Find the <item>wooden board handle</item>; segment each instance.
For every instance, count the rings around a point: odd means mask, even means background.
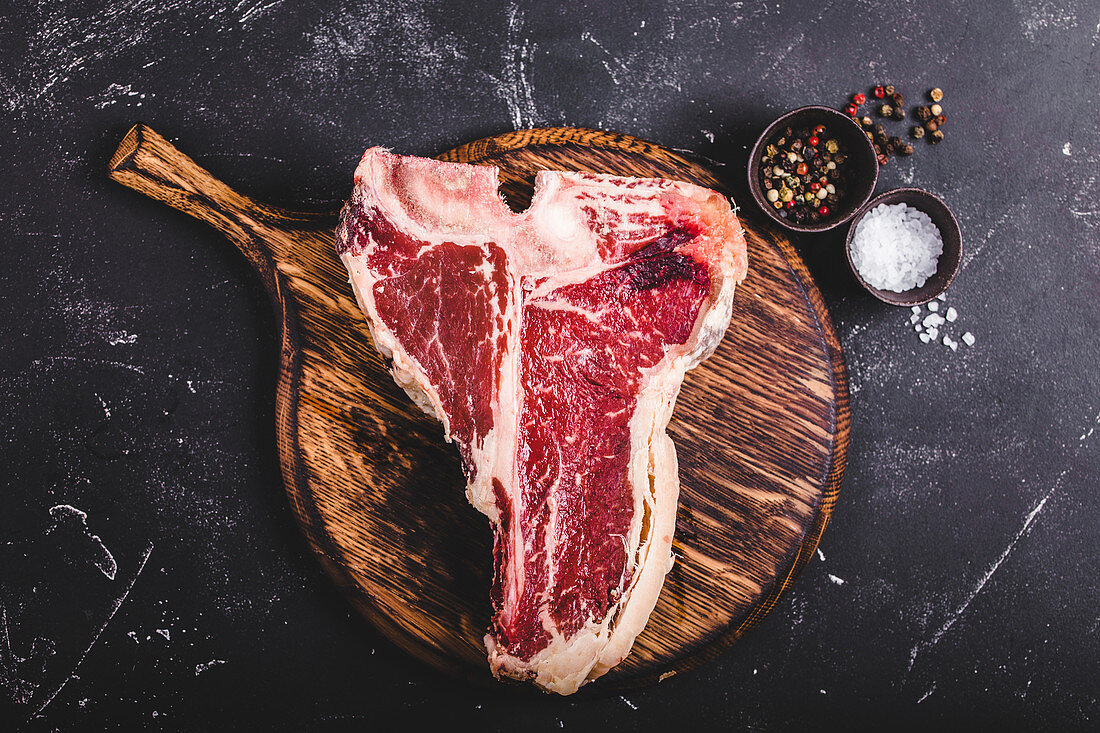
[[[109,175],[112,179],[212,225],[224,233],[236,244],[243,249],[251,231],[257,227],[257,215],[263,216],[265,207],[236,192],[213,176],[148,126],[139,123],[129,130],[109,163]]]

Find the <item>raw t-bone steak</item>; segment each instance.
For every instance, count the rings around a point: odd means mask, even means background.
[[[675,449],[665,430],[685,373],[714,351],[729,324],[734,289],[747,273],[744,233],[726,198],[713,191],[677,181],[549,171],[538,172],[532,204],[525,213],[512,213],[498,193],[497,169],[398,156],[374,147],[364,154],[337,230],[338,249],[379,351],[391,360],[394,378],[424,411],[437,417],[461,454],[470,502],[490,519],[495,534],[492,632],[485,637],[490,666],[495,674],[532,680],[542,688],[567,695],[622,661],[648,620],[672,561],[671,547],[679,488]]]

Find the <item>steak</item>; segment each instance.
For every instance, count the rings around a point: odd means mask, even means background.
[[[744,235],[727,199],[713,191],[683,182],[540,170],[529,209],[513,214],[498,193],[497,168],[399,156],[371,147],[356,169],[354,190],[337,227],[337,248],[379,351],[392,362],[392,375],[421,409],[441,420],[446,437],[457,444],[466,476],[468,501],[489,518],[494,534],[493,618],[485,642],[493,674],[531,680],[546,690],[568,695],[624,659],[649,618],[673,559],[671,549],[679,488],[675,448],[665,430],[685,373],[714,351],[729,324],[735,286],[747,273]]]

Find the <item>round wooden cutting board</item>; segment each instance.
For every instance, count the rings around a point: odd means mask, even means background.
[[[483,641],[490,616],[491,538],[488,521],[467,504],[457,450],[443,442],[440,424],[420,412],[394,382],[374,347],[334,248],[335,215],[290,213],[257,203],[229,189],[147,127],[138,125],[129,132],[109,165],[112,178],[217,226],[250,259],[270,292],[282,327],[277,410],[279,452],[287,492],[302,528],[328,571],[368,619],[399,646],[434,666],[473,680],[490,680]],[[678,451],[682,487],[674,549],[677,559],[650,620],[627,660],[585,690],[618,689],[649,683],[690,668],[726,649],[768,612],[814,552],[836,501],[846,456],[849,416],[847,384],[841,349],[821,297],[799,257],[787,240],[746,221],[750,265],[747,279],[736,293],[732,323],[715,355],[687,375],[669,430]],[[670,150],[627,136],[572,127],[521,131],[474,142],[441,155],[442,160],[498,165],[504,196],[518,210],[528,205],[536,170],[557,169],[674,178],[721,190],[723,184],[706,168]]]

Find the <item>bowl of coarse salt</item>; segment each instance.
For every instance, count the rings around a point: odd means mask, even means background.
[[[910,306],[927,303],[946,290],[957,272],[961,257],[961,232],[955,217],[942,200],[930,193],[916,188],[902,188],[889,191],[874,198],[855,213],[846,241],[847,258],[856,279],[876,298],[893,305]]]

